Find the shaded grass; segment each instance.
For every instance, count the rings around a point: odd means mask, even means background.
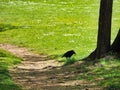
[[[103,69],[99,71],[99,68],[97,71],[98,74],[102,75],[103,79],[99,84],[106,87],[108,90],[119,89],[120,88],[119,83],[120,85],[120,70],[119,72],[120,66],[120,60],[115,59],[110,61],[104,61],[104,60],[102,61],[106,63],[102,64],[104,65],[104,69]]]
[[[112,60],[114,59],[109,60],[101,59],[100,62],[96,63],[91,62],[90,64],[90,62],[86,62],[86,64],[82,65],[82,68],[84,72],[77,76],[77,79],[82,80],[86,80],[92,82],[90,83],[95,83],[98,85],[96,86],[101,86],[105,88],[107,90],[114,90],[112,89],[118,90],[120,88],[119,84],[120,86],[120,78],[119,80],[120,76],[120,70],[119,72],[120,64],[120,60],[116,59]]]
[[[63,66],[74,64],[77,60],[74,58],[69,58],[64,61],[64,65]]]
[[[15,83],[12,79],[9,73],[8,69],[13,67],[15,65],[21,62],[21,59],[16,57],[16,56],[13,55],[5,51],[0,49],[0,90],[21,90],[21,88],[15,84]]]

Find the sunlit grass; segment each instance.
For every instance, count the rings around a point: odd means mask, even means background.
[[[40,53],[52,54],[53,55],[59,54],[60,55],[67,51],[68,50],[73,49],[77,52],[76,58],[79,59],[86,56],[90,52],[94,49],[96,40],[97,26],[97,21],[98,9],[97,7],[99,6],[98,1],[93,0],[92,2],[84,1],[86,0],[80,2],[78,1],[53,1],[53,2],[48,0],[47,2],[39,1],[40,2],[21,1],[1,2],[1,10],[2,10],[1,14],[0,14],[2,18],[0,18],[2,22],[1,24],[11,24],[9,25],[18,27],[17,29],[13,28],[12,30],[8,30],[0,33],[0,42],[7,43],[15,44],[23,46],[29,47]]]
[[[84,0],[80,1],[76,0],[75,1],[71,1],[65,0],[67,1],[55,0],[40,0],[42,1],[34,0],[30,1],[26,0],[16,1],[17,0],[5,1],[4,0],[0,2],[0,11],[1,9],[0,15],[0,19],[1,23],[0,25],[4,25],[4,26],[8,25],[16,27],[11,29],[8,27],[7,31],[3,32],[0,32],[0,42],[3,43],[7,43],[14,44],[31,48],[35,51],[41,53],[60,56],[61,55],[68,50],[73,49],[75,50],[77,54],[75,57],[77,60],[86,56],[95,49],[96,45],[97,31],[99,8],[99,0],[90,0],[92,1]],[[114,31],[112,33],[112,38],[114,38],[119,26],[118,15],[119,11],[118,10],[119,2],[115,1],[113,17],[113,27]]]

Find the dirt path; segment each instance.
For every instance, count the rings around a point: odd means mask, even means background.
[[[14,81],[19,85],[23,87],[23,89],[28,90],[87,90],[90,86],[90,88],[94,86],[94,83],[92,83],[82,80],[75,80],[76,76],[78,76],[80,73],[81,72],[79,68],[79,70],[74,67],[62,67],[62,64],[45,56],[37,54],[34,53],[27,50],[26,48],[14,46],[12,45],[0,44],[0,48],[4,49],[10,52],[23,59],[22,63],[18,65],[12,69],[10,70],[11,76],[12,76]],[[96,90],[101,90],[99,89],[95,89]],[[89,89],[89,90],[93,90],[93,89]]]

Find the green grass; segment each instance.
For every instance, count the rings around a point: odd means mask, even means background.
[[[29,0],[20,0],[22,1],[16,0],[10,0],[12,1],[6,0],[1,0],[0,3],[0,25],[1,31],[5,30],[3,31],[5,32],[0,32],[0,43],[5,43],[16,44],[16,45],[28,47],[32,49],[37,52],[47,54],[58,56],[60,57],[64,52],[68,50],[73,49],[75,50],[77,54],[75,57],[77,59],[83,58],[83,57],[87,56],[90,52],[94,50],[96,46],[97,30],[98,26],[99,6],[99,0],[89,0],[91,1],[85,0],[80,0],[82,1],[76,0],[71,0],[73,1],[65,0]],[[119,3],[118,1],[114,1],[113,25],[112,30],[113,28],[112,35],[112,41],[115,36],[118,30],[120,22],[118,18],[119,18]]]
[[[119,83],[120,85],[120,70],[119,72],[120,66],[120,60],[115,59],[110,61],[107,61],[103,59],[102,62],[105,62],[101,64],[103,65],[103,68],[97,68],[99,69],[95,71],[98,75],[99,73],[99,76],[103,77],[103,79],[100,83],[99,81],[99,85],[105,86],[107,89],[111,90],[115,89],[119,89],[120,88]]]
[[[5,51],[0,49],[0,90],[21,90],[21,88],[15,84],[15,83],[12,79],[9,73],[8,69],[13,67],[15,65],[21,62],[21,59],[16,57],[16,56],[13,55]]]
[[[114,90],[119,90],[120,86],[119,87],[120,83],[120,69],[119,71],[120,67],[120,60],[114,59],[109,60],[105,59],[101,59],[100,62],[95,64],[95,66],[93,63],[89,64],[91,63],[87,63],[90,65],[84,64],[83,67],[83,71],[87,71],[85,72],[84,72],[77,76],[79,77],[75,78],[78,80],[86,80],[92,82],[90,83],[95,83],[99,86],[101,86],[105,88],[105,90],[111,90],[116,89]]]
[[[94,0],[88,2],[84,0],[80,2],[78,1],[67,1],[55,0],[51,1],[49,0],[45,2],[41,0],[42,1],[37,2],[37,3],[33,1],[33,2],[23,0],[26,2],[20,1],[14,1],[16,0],[9,2],[1,1],[1,4],[0,8],[2,12],[0,12],[0,20],[2,25],[7,26],[7,25],[19,27],[19,28],[8,29],[7,31],[3,32],[0,33],[0,42],[3,43],[9,43],[27,47],[31,48],[40,53],[42,53],[60,56],[62,54],[66,51],[70,49],[73,49],[79,54],[75,56],[79,59],[85,56],[94,49],[96,40],[96,36],[98,8],[98,1]],[[89,12],[91,11],[92,13]]]
[[[68,50],[73,49],[76,51],[77,55],[74,56],[73,59],[69,60],[62,59],[62,60],[66,62],[65,64],[69,64],[74,63],[74,61],[78,60],[85,57],[86,56],[95,49],[96,45],[97,33],[98,24],[99,10],[99,6],[100,0],[0,0],[0,43],[15,44],[13,45],[23,46],[29,48],[38,53],[48,54],[49,55],[53,58],[57,58],[57,59],[61,60],[61,56],[62,54]],[[113,62],[114,65],[119,65],[112,68],[111,64],[108,64],[108,66],[104,60],[103,60],[102,64],[106,64],[102,67],[97,67],[93,70],[91,71],[95,74],[95,78],[92,74],[88,75],[86,74],[79,77],[78,78],[93,80],[99,76],[105,79],[99,84],[108,86],[108,88],[112,87],[116,87],[120,86],[118,85],[120,81],[118,77],[119,77],[120,73],[118,69],[120,65],[119,66],[120,62],[118,62],[118,64]],[[110,41],[113,41],[116,35],[118,30],[120,27],[120,23],[119,16],[120,18],[120,13],[119,9],[120,3],[118,0],[114,0],[113,10],[112,29],[112,36],[111,34],[112,40]],[[11,65],[12,61],[11,57],[7,56],[8,57],[1,58],[1,62],[6,60],[8,61],[4,64],[0,64],[1,66],[0,67],[5,68],[6,71],[2,71],[9,76],[6,76],[8,81],[9,81],[10,77],[8,74],[7,69],[9,65]],[[114,78],[113,79],[114,76],[119,76]],[[7,84],[1,84],[3,85],[1,86],[5,85]],[[6,83],[6,81],[3,82]],[[10,82],[11,84],[11,79]]]

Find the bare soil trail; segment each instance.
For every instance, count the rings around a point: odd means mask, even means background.
[[[11,69],[10,68],[10,73],[13,78],[13,80],[25,90],[88,90],[89,87],[89,90],[102,90],[100,89],[93,89],[94,87],[94,83],[89,82],[84,80],[76,80],[75,78],[82,72],[80,68],[78,69],[74,66],[67,66],[63,67],[61,63],[60,63],[55,60],[51,59],[44,55],[42,55],[36,54],[32,52],[25,48],[21,47],[19,47],[11,45],[4,44],[0,44],[0,48],[4,49],[23,59],[22,63],[18,65]]]

